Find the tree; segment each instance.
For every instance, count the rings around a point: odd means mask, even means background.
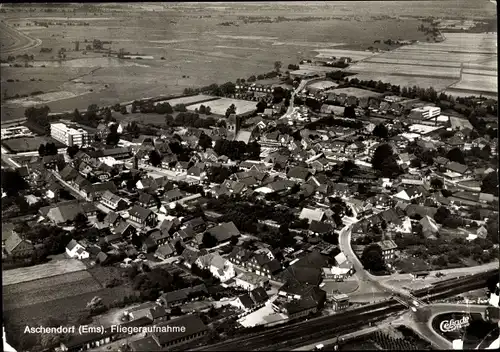
[[[233,104],[231,104],[226,111],[225,115],[227,119],[231,114],[235,114],[236,112],[236,106]]]
[[[112,124],[110,127],[110,131],[106,137],[106,144],[109,145],[115,146],[119,143],[120,139],[120,136],[118,132],[117,133],[118,125],[119,124]]]
[[[205,232],[203,235],[202,242],[205,248],[212,248],[216,246],[218,242],[216,238],[211,234],[209,232]]]
[[[46,151],[45,144],[40,144],[38,151],[39,156],[43,157],[44,156],[46,155]]]
[[[444,184],[442,180],[437,178],[433,178],[430,183],[432,187],[432,188],[437,189],[442,189]]]
[[[204,133],[202,133],[199,139],[198,145],[205,150],[212,147],[212,140],[210,136],[209,136]]]
[[[344,117],[349,118],[355,119],[354,118],[356,117],[355,110],[354,106],[346,106],[344,110]]]
[[[383,144],[377,147],[371,160],[373,168],[381,173],[383,177],[393,177],[399,175],[401,171],[397,162],[396,157],[393,153],[392,147],[387,144]]]
[[[275,61],[274,64],[274,68],[277,73],[279,73],[282,66],[282,62],[280,61]]]
[[[177,255],[181,255],[184,250],[184,246],[183,248],[181,241],[176,241],[174,247],[175,245],[175,248]]]
[[[498,180],[498,175],[496,171],[490,173],[485,176],[482,182],[481,191],[485,193],[493,194],[494,196],[498,196],[499,193],[498,188],[499,181]]]
[[[73,221],[76,227],[79,228],[83,228],[87,226],[88,220],[84,213],[78,213],[75,217]]]
[[[453,148],[448,152],[447,157],[450,161],[453,161],[461,164],[465,164],[465,159],[464,155],[460,149],[458,148]]]
[[[385,263],[383,258],[382,251],[381,247],[377,244],[371,244],[365,248],[362,254],[361,261],[365,269],[374,272],[378,272],[386,270]]]
[[[175,121],[173,116],[170,114],[166,114],[165,117],[165,124],[169,127],[174,125],[174,121]]]
[[[80,149],[78,145],[74,145],[67,148],[66,152],[71,159],[73,159],[74,158],[76,154]]]
[[[267,107],[267,105],[265,101],[261,100],[257,103],[256,107],[257,109],[257,113],[263,113]]]
[[[446,207],[442,206],[438,208],[434,216],[434,219],[437,223],[442,224],[444,223],[446,219],[448,219],[451,215],[451,211]]]
[[[386,139],[388,136],[388,130],[386,126],[383,124],[381,123],[375,127],[373,131],[373,135],[380,138]]]
[[[155,149],[154,149],[150,151],[149,156],[149,162],[152,166],[156,167],[160,166],[162,161],[162,157],[159,152]]]

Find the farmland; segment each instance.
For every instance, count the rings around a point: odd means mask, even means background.
[[[63,299],[86,293],[98,291],[102,288],[95,279],[86,271],[79,271],[30,281],[6,286],[3,287],[4,291],[4,311],[8,311],[33,305],[40,303],[46,303],[54,300]]]
[[[10,150],[17,153],[24,152],[37,151],[40,145],[46,143],[54,143],[58,149],[64,147],[64,145],[50,137],[43,137],[37,136],[39,137],[25,137],[19,138],[9,139],[2,141],[2,145],[6,147]]]
[[[3,286],[12,285],[39,279],[47,278],[53,276],[61,275],[79,271],[86,270],[86,266],[79,260],[63,260],[59,261],[55,261],[45,264],[22,268],[7,270],[2,272],[3,276],[2,283]]]
[[[367,90],[357,88],[349,87],[350,88],[345,88],[335,89],[334,92],[335,94],[339,94],[343,93],[348,95],[348,96],[352,95],[357,97],[358,98],[376,97],[380,96],[380,94]]]
[[[233,22],[238,15],[246,15],[253,9],[247,5],[233,5],[231,14],[200,4],[185,7],[181,5],[172,6],[165,10],[137,14],[137,8],[96,15],[78,10],[74,13],[55,13],[46,17],[37,12],[8,14],[7,25],[19,24],[15,29],[42,42],[36,47],[23,46],[24,50],[11,53],[34,55],[36,60],[28,63],[34,67],[1,67],[2,87],[7,79],[15,81],[5,84],[8,97],[40,91],[52,95],[39,97],[55,112],[86,108],[92,103],[111,105],[121,101],[130,101],[138,98],[180,93],[186,88],[205,86],[214,83],[222,83],[271,71],[275,60],[281,60],[284,66],[319,54],[365,58],[373,53],[348,50],[364,48],[383,38],[394,38],[405,32],[405,39],[423,40],[423,34],[417,31],[418,19],[376,19],[377,14],[401,15],[407,11],[407,5],[392,3],[374,6],[368,3],[363,9],[349,10],[327,5],[317,6],[304,6],[281,4],[258,9],[267,16],[296,15],[324,16],[326,7],[332,19],[321,21],[301,22],[246,23],[237,20],[238,26],[227,27],[217,25],[228,20]],[[86,40],[91,42],[95,38],[112,41],[110,47],[114,52],[122,48],[134,55],[150,56],[154,59],[126,60],[104,57],[106,53],[83,52]],[[35,101],[15,101],[2,105],[2,120],[22,117],[26,105]],[[21,46],[15,42],[22,40],[10,32],[4,31],[0,37],[6,51]],[[91,26],[67,25],[51,25],[47,28],[34,25],[36,21],[90,22]],[[419,13],[434,13],[436,4],[419,5]],[[60,48],[66,48],[66,60],[59,61],[55,56]],[[486,13],[484,9],[473,6],[470,13]],[[211,16],[201,21],[193,12]],[[80,51],[73,50],[75,40],[80,41]],[[40,53],[40,47],[54,49],[49,53]],[[454,9],[443,7],[442,13],[454,13]]]
[[[224,98],[202,103],[187,106],[188,110],[194,111],[195,109],[199,109],[200,106],[203,105],[210,107],[212,113],[219,115],[225,115],[226,111],[231,104],[234,104],[236,107],[236,114],[238,115],[247,113],[252,111],[256,109],[256,102],[252,101],[240,100],[236,99]]]
[[[188,105],[205,102],[207,101],[219,99],[218,97],[209,96],[207,95],[199,94],[199,95],[184,97],[173,99],[162,101],[157,103],[162,103],[167,102],[172,106],[174,106],[178,104]]]

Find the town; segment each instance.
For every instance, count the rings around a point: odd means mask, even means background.
[[[362,80],[343,70],[358,59],[332,56],[319,60],[307,57],[287,65],[278,60],[264,73],[226,83],[185,89],[183,94],[144,98],[108,105],[91,104],[87,109],[53,113],[46,104],[25,108],[25,117],[2,125],[2,246],[4,317],[4,340],[18,351],[55,351],[266,350],[350,350],[363,335],[379,349],[466,349],[498,341],[498,99],[480,96],[456,97],[430,87],[402,86],[375,80]],[[463,309],[486,318],[483,338],[467,347],[455,331],[470,325],[468,316],[457,314]],[[437,315],[448,316],[445,330],[435,327]],[[39,326],[55,328],[44,334],[25,333]],[[56,327],[77,327],[61,333]],[[494,325],[496,333],[485,336]]]

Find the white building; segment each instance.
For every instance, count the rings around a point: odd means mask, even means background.
[[[89,254],[85,249],[84,247],[74,240],[71,240],[69,244],[67,245],[66,250],[67,255],[71,258],[81,259],[80,260],[89,258]]]
[[[420,107],[412,109],[410,115],[410,117],[425,120],[439,116],[441,114],[441,110],[439,107],[427,106],[423,106],[425,107]]]
[[[75,124],[72,125],[65,123],[58,122],[60,123],[51,123],[51,137],[60,142],[68,146],[72,146],[76,145],[81,146],[91,144],[94,140],[95,134],[85,129],[80,126]]]
[[[491,292],[489,302],[489,304],[495,307],[499,307],[499,305],[500,283],[497,283],[496,287],[494,292]]]

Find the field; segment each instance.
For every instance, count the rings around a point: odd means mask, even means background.
[[[24,152],[37,151],[40,145],[44,143],[54,143],[58,149],[64,147],[64,145],[50,137],[42,137],[39,136],[35,137],[28,137],[9,139],[2,141],[2,145],[3,145],[9,149],[14,152]]]
[[[62,260],[60,261],[55,261],[48,263],[34,266],[3,271],[2,285],[5,290],[5,286],[27,282],[34,280],[47,278],[53,276],[61,275],[79,271],[86,270],[86,266],[79,260]]]
[[[349,67],[346,71],[359,73],[356,78],[379,80],[403,86],[410,86],[415,85],[423,87],[432,86],[439,91],[444,89],[448,93],[455,95],[474,95],[484,94],[494,95],[498,92],[497,81],[497,61],[496,34],[445,33],[446,41],[438,43],[419,43],[399,48],[393,51],[379,54],[369,57],[364,60]]]
[[[172,106],[179,104],[189,105],[193,104],[200,103],[207,101],[220,99],[217,97],[210,96],[206,95],[200,94],[199,95],[184,97],[173,99],[163,101],[155,103],[155,104],[167,102]]]
[[[356,88],[350,87],[348,88],[342,88],[333,90],[334,94],[339,94],[344,93],[350,96],[352,95],[357,97],[358,98],[377,97],[381,95],[381,94],[367,90]]]
[[[86,271],[79,271],[30,281],[2,287],[4,290],[4,311],[8,311],[33,305],[46,303],[55,300],[69,298],[81,294],[97,291],[101,289],[101,285]]]
[[[369,47],[376,39],[395,38],[403,33],[406,39],[425,40],[422,33],[417,31],[419,20],[408,18],[403,20],[395,18],[409,12],[407,4],[394,2],[382,5],[367,4],[362,9],[349,5],[341,8],[332,5],[275,4],[259,8],[258,16],[308,16],[317,17],[332,16],[327,20],[289,21],[266,23],[245,23],[237,16],[255,16],[255,6],[246,4],[232,4],[229,12],[201,4],[177,5],[151,12],[132,7],[107,13],[96,14],[78,10],[74,13],[53,12],[50,16],[41,12],[13,12],[3,17],[8,25],[18,24],[14,31],[2,31],[0,38],[4,54],[34,54],[35,60],[30,68],[1,67],[2,84],[8,79],[20,80],[6,85],[7,95],[26,94],[39,90],[48,93],[57,93],[44,100],[53,112],[87,108],[92,103],[103,105],[160,95],[181,93],[185,88],[204,86],[214,83],[222,83],[271,71],[276,60],[283,61],[283,68],[307,58],[312,58],[319,53],[338,56],[365,57],[373,54],[366,52],[352,52],[347,49]],[[83,52],[86,46],[85,40],[91,41],[95,38],[111,41],[110,49],[116,52],[122,48],[134,55],[153,57],[147,60],[121,60],[105,57],[106,53]],[[23,116],[25,101],[2,105],[2,120]],[[72,22],[83,21],[90,22],[91,26],[51,25],[47,28],[35,26],[34,20],[55,20]],[[423,3],[418,12],[432,14],[438,11],[443,14],[460,12],[445,6]],[[66,60],[59,62],[56,56],[60,48],[66,48]],[[468,10],[472,13],[488,14],[488,10],[473,6]],[[220,26],[223,21],[236,21],[238,26]],[[394,18],[381,20],[375,16],[390,14]],[[53,48],[52,53],[41,53],[39,48]],[[74,41],[80,41],[80,51],[75,51]],[[36,78],[36,85],[30,86],[30,78]],[[84,91],[71,87],[79,83]]]
[[[238,115],[247,113],[256,109],[256,102],[252,101],[240,100],[236,99],[224,98],[219,99],[211,101],[201,104],[201,103],[188,106],[188,110],[193,111],[203,105],[210,107],[213,114],[221,115],[225,115],[226,111],[231,104],[234,104],[236,107],[236,114]]]

